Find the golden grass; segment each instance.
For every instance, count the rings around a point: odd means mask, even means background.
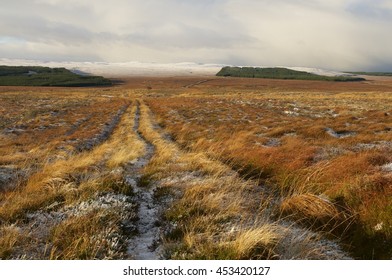
[[[108,141],[98,146],[91,151],[81,153],[64,160],[59,160],[51,164],[49,163],[44,166],[42,170],[32,175],[28,180],[25,187],[15,191],[6,194],[7,199],[4,204],[0,206],[0,217],[5,220],[12,221],[23,217],[27,211],[34,211],[49,205],[56,201],[61,202],[73,197],[69,195],[69,192],[77,192],[89,190],[92,195],[98,191],[93,188],[78,188],[77,184],[81,184],[84,181],[93,186],[97,186],[108,171],[102,172],[105,161],[109,168],[114,168],[127,163],[141,156],[145,151],[144,143],[137,138],[136,134],[132,131],[136,106],[127,111],[118,127]],[[66,203],[73,203],[69,199]]]
[[[241,223],[249,219],[255,209],[254,201],[249,200],[250,191],[254,187],[252,183],[243,180],[227,166],[218,161],[211,159],[201,152],[189,152],[182,150],[173,142],[164,139],[158,128],[154,126],[150,111],[144,103],[141,103],[141,125],[140,129],[146,139],[155,145],[156,151],[150,163],[145,169],[146,173],[166,187],[174,188],[176,192],[181,191],[182,195],[165,214],[168,220],[178,225],[167,237],[166,246],[173,249],[168,252],[170,258],[187,259],[242,259],[271,257],[273,247],[277,241],[278,235],[272,224],[240,226]],[[181,176],[187,176],[191,176],[187,179],[181,180]],[[234,232],[233,227],[238,227]],[[198,175],[193,176],[194,171]]]
[[[0,228],[0,259],[6,259],[10,256],[20,237],[20,233],[18,229],[13,226],[4,226]]]
[[[117,223],[117,215],[100,211],[97,212],[91,212],[84,216],[70,218],[53,228],[50,239],[52,246],[50,254],[50,259],[102,259],[108,251],[110,251],[112,245],[111,242],[116,242],[109,237],[115,232],[119,231]]]
[[[340,224],[355,223],[354,230],[372,240],[373,236],[385,235],[384,240],[390,244],[390,220],[389,198],[385,194],[385,189],[390,189],[388,180],[378,181],[374,179],[380,171],[381,166],[391,162],[392,137],[390,132],[392,128],[390,82],[382,84],[356,85],[351,89],[346,85],[281,82],[294,88],[283,88],[279,85],[270,86],[271,81],[248,81],[255,84],[253,89],[239,80],[236,86],[233,81],[219,80],[198,87],[198,91],[185,89],[180,93],[158,98],[147,98],[146,102],[164,127],[182,147],[195,154],[205,154],[212,158],[229,164],[244,175],[258,180],[279,192],[283,199],[282,208],[287,215],[312,225],[317,224],[319,229],[328,231]],[[327,132],[335,131],[339,138]],[[257,87],[259,82],[264,87]],[[325,202],[319,197],[326,197]]]
[[[22,231],[18,235],[4,225],[14,222],[23,226],[28,220],[25,215],[37,211],[52,211],[47,207],[61,207],[65,205],[74,205],[92,199],[105,192],[121,193],[127,195],[132,195],[132,188],[124,183],[123,173],[125,165],[145,154],[145,143],[141,141],[133,130],[136,111],[136,105],[128,108],[108,140],[88,151],[69,155],[65,158],[53,161],[49,161],[27,179],[25,183],[16,189],[2,193],[1,198],[2,202],[0,206],[0,229],[3,233],[1,239],[3,250],[0,255],[7,259],[11,254],[11,248],[25,237],[28,232]],[[120,231],[118,223],[121,213],[99,212],[87,213],[83,216],[72,216],[53,227],[51,236],[42,236],[43,240],[31,240],[32,244],[46,242],[49,252],[42,252],[35,257],[58,259],[99,259],[107,257],[114,258],[120,258],[112,247],[117,245],[109,244],[111,239],[113,232],[120,236]],[[25,241],[24,246],[29,247]]]
[[[110,89],[62,89],[0,88],[0,165],[14,166],[15,170],[23,170],[15,181],[17,189],[0,193],[0,209],[1,231],[13,222],[23,223],[27,212],[43,210],[55,202],[60,205],[77,203],[108,191],[130,193],[131,189],[123,184],[122,172],[125,165],[145,153],[146,147],[132,131],[136,106],[129,108],[109,140],[88,151],[81,151],[79,144],[97,134],[118,110],[132,99],[139,98],[141,113],[140,131],[155,147],[155,155],[145,170],[143,180],[156,180],[161,188],[171,188],[180,198],[166,214],[168,220],[177,222],[178,228],[168,237],[167,244],[173,243],[172,258],[250,258],[275,257],[275,249],[283,244],[284,234],[263,243],[255,232],[271,227],[271,236],[282,230],[271,224],[252,223],[256,217],[263,221],[268,200],[255,186],[262,184],[273,193],[279,195],[282,203],[278,212],[309,225],[328,231],[348,217],[355,217],[355,231],[348,234],[353,247],[359,248],[362,242],[370,244],[367,252],[360,252],[357,257],[379,257],[375,243],[391,244],[391,184],[390,173],[382,169],[382,165],[392,162],[391,152],[392,100],[390,81],[372,81],[352,84],[294,81],[283,81],[236,79],[216,79],[190,88],[182,87],[194,83],[196,78],[133,78],[132,84]],[[299,256],[304,259],[321,253],[298,240],[290,242],[293,252],[282,257]],[[66,258],[66,249],[59,246],[52,258]],[[87,244],[91,241],[69,241],[70,247],[80,248],[76,244]],[[338,133],[353,133],[346,137],[335,137],[327,132]],[[154,123],[154,118],[169,134],[168,138]],[[12,244],[12,232],[6,229],[10,238],[7,244]],[[98,252],[88,252],[89,257],[99,256]],[[231,167],[240,172],[243,178],[232,172]],[[251,178],[257,182],[244,181],[244,177]],[[71,229],[76,225],[68,225],[63,227]],[[182,242],[183,247],[175,247]]]
[[[273,225],[268,224],[259,227],[241,232],[236,236],[235,240],[232,245],[235,253],[234,259],[254,259],[273,258],[273,248],[278,242],[281,237],[281,233],[279,233],[277,228]]]
[[[264,259],[272,259],[277,257],[274,251],[276,245],[281,237],[277,227],[272,224],[264,224],[266,225],[255,226],[250,229],[237,229],[236,231],[226,232],[226,235],[216,236],[215,229],[212,227],[205,232],[201,233],[188,229],[183,238],[184,247],[176,251],[172,257],[178,259],[225,259],[229,260]],[[208,220],[202,222],[209,222]]]
[[[283,215],[287,215],[305,225],[327,231],[333,231],[338,229],[345,230],[345,227],[349,226],[352,221],[352,217],[350,217],[348,213],[345,213],[340,210],[332,203],[325,198],[323,198],[310,194],[300,194],[284,199],[280,206],[280,210]]]
[[[5,133],[1,134],[0,157],[0,163],[7,164],[11,163],[23,169],[34,172],[48,160],[52,161],[57,158],[65,157],[74,152],[78,145],[101,131],[104,126],[117,111],[129,102],[122,98],[102,98],[98,95],[85,90],[61,90],[55,91],[48,89],[33,89],[25,92],[21,90],[0,92],[0,111],[5,111],[4,118],[5,122],[0,124],[1,132],[5,127]]]

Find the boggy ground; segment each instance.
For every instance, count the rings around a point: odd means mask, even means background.
[[[391,101],[392,81],[385,79],[355,83],[346,83],[202,77],[150,78],[129,78],[124,85],[109,88],[65,89],[4,87],[0,89],[0,189],[0,258],[55,259],[148,259],[163,258],[186,259],[301,259],[391,258],[392,195],[392,144]]]

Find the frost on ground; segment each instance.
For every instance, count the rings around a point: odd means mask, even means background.
[[[124,242],[125,236],[135,231],[132,222],[137,219],[137,204],[131,197],[121,194],[107,193],[88,200],[72,205],[62,206],[57,203],[50,205],[46,209],[26,214],[26,223],[17,223],[13,225],[18,231],[25,234],[29,240],[29,246],[15,247],[11,257],[13,259],[42,259],[47,257],[53,246],[49,240],[52,233],[52,229],[62,223],[70,219],[87,215],[99,212],[103,215],[111,213],[116,213],[119,217],[119,221],[121,230],[117,230],[114,224],[109,223],[105,231],[96,232],[96,236],[91,238],[100,239],[96,241],[106,244],[107,248],[104,254],[95,256],[98,259],[116,259],[125,257],[124,248]]]
[[[24,172],[15,166],[9,165],[7,166],[0,166],[0,192],[12,189],[17,184],[17,180],[18,178],[23,176]]]
[[[284,233],[282,241],[278,245],[277,251],[280,253],[280,259],[294,259],[301,260],[305,259],[322,260],[346,260],[351,259],[334,240],[329,240],[321,236],[321,234],[310,231],[293,224],[291,225],[285,222],[282,230]]]
[[[132,259],[145,260],[157,259],[161,258],[160,235],[161,233],[159,223],[164,205],[159,203],[155,200],[154,193],[156,190],[156,185],[144,185],[140,183],[142,170],[149,162],[155,153],[155,147],[145,139],[139,131],[140,119],[140,109],[138,105],[135,115],[134,125],[133,129],[139,139],[140,140],[145,143],[146,149],[145,155],[139,158],[126,168],[126,174],[125,179],[133,188],[138,204],[138,209],[137,214],[138,218],[135,225],[137,232],[133,237],[128,240],[127,247],[127,251],[128,257]]]
[[[386,172],[392,172],[392,163],[387,163],[389,164],[386,164],[382,166],[381,167],[382,170]]]
[[[90,150],[94,147],[108,139],[109,137],[112,133],[114,129],[119,122],[121,118],[121,117],[125,112],[128,107],[129,106],[123,106],[112,118],[108,123],[107,122],[102,130],[102,131],[93,137],[84,141],[77,146],[77,150],[82,151],[86,150]]]

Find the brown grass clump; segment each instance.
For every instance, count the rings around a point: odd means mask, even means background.
[[[280,210],[283,215],[288,216],[308,226],[326,231],[333,231],[348,225],[349,223],[349,218],[348,214],[341,211],[332,203],[326,199],[312,194],[300,194],[284,199],[280,206]]]
[[[194,231],[186,233],[183,238],[184,242],[184,247],[174,253],[173,258],[180,259],[225,259],[229,260],[264,259],[273,259],[277,257],[276,253],[274,251],[276,245],[281,237],[279,232],[279,228],[272,224],[264,224],[266,225],[255,226],[250,229],[238,229],[237,231],[227,232],[225,237],[224,235],[214,237],[214,231],[203,233],[194,232]]]
[[[10,256],[20,237],[20,233],[18,229],[13,226],[4,226],[0,228],[0,259],[6,259]]]
[[[117,215],[115,215],[101,211],[89,213],[84,216],[70,218],[53,228],[50,239],[52,246],[50,257],[52,259],[102,259],[106,253],[116,246],[118,241],[113,238],[115,233],[119,231],[118,226]]]
[[[278,230],[275,226],[270,224],[266,224],[257,228],[244,231],[239,233],[232,245],[234,253],[234,259],[270,259],[275,257],[273,250],[278,241],[282,237]]]

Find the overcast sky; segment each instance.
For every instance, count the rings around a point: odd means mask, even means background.
[[[318,67],[339,70],[392,70],[392,0],[109,0],[1,0],[0,11],[0,58],[10,58],[61,61],[94,61],[117,62],[133,61],[166,63],[187,61],[205,63],[218,63],[239,65],[292,66]]]

